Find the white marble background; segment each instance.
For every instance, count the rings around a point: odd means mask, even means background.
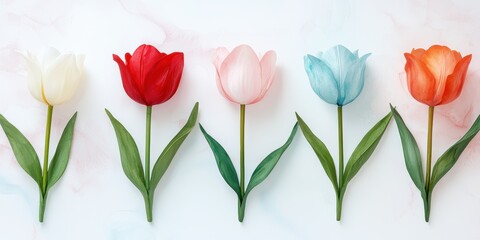
[[[22,1],[0,0],[0,113],[16,125],[31,141],[38,152],[42,152],[46,107],[30,96],[26,85],[25,64],[14,50],[23,48],[37,53],[43,45],[86,54],[86,78],[73,101],[55,108],[52,141],[54,147],[66,122],[75,111],[79,112],[70,164],[64,176],[49,194],[45,223],[37,222],[38,196],[36,185],[17,164],[4,134],[0,132],[0,239],[4,240],[153,239],[480,239],[480,138],[476,138],[457,163],[435,189],[430,223],[424,223],[422,201],[405,168],[396,125],[390,125],[377,151],[351,183],[345,198],[342,222],[336,222],[334,191],[320,164],[302,134],[298,134],[270,177],[250,194],[244,224],[237,222],[236,196],[220,176],[210,149],[197,127],[189,136],[157,188],[153,224],[146,223],[142,197],[122,172],[114,132],[104,112],[106,107],[130,130],[143,154],[144,140],[144,107],[130,100],[122,88],[118,67],[110,55],[131,52],[141,43],[149,43],[166,52],[185,51],[184,75],[177,94],[167,103],[154,107],[153,119],[152,158],[156,157],[185,121],[194,102],[200,101],[199,120],[228,151],[238,167],[238,107],[224,99],[217,91],[211,59],[212,50],[219,46],[233,47],[246,42],[260,53],[272,49],[278,53],[277,79],[263,101],[247,108],[246,162],[247,177],[263,157],[284,142],[295,120],[293,112],[298,111],[336,156],[336,108],[320,100],[310,88],[303,66],[303,54],[319,52],[337,44],[373,53],[367,62],[366,84],[363,92],[355,102],[345,107],[345,150],[348,157],[366,131],[388,111],[388,102],[396,105],[418,140],[423,156],[425,149],[427,108],[413,100],[403,82],[404,52],[434,44],[448,45],[464,54],[472,53],[473,57],[463,94],[456,102],[437,108],[434,131],[434,157],[438,157],[465,132],[480,112],[480,4],[475,1],[388,1],[280,0],[274,1],[178,0],[174,1],[92,0],[77,1],[67,0]]]

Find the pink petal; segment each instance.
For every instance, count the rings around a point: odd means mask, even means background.
[[[249,104],[253,104],[259,101],[263,98],[270,87],[273,81],[275,73],[275,67],[277,57],[275,52],[273,51],[268,51],[263,57],[260,63],[262,75],[262,90],[260,95],[258,95],[256,99],[252,102]]]

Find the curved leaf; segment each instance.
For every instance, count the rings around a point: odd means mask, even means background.
[[[77,113],[75,113],[71,118],[67,124],[64,130],[57,146],[56,151],[53,157],[48,170],[47,191],[60,179],[64,172],[67,166],[69,159],[73,137],[74,127],[76,121]]]
[[[378,122],[374,127],[372,127],[362,139],[353,152],[346,166],[344,174],[343,186],[341,186],[341,196],[345,191],[346,187],[350,180],[357,174],[360,169],[366,162],[370,157],[374,151],[383,135],[392,117],[392,113],[388,113],[385,117]]]
[[[148,196],[147,191],[145,184],[144,173],[138,149],[136,144],[133,138],[130,134],[120,122],[116,119],[113,116],[106,108],[105,110],[113,125],[117,138],[120,154],[122,166],[124,172],[129,179],[140,191],[144,196]]]
[[[439,181],[454,165],[464,150],[480,130],[480,116],[478,116],[475,122],[463,137],[459,140],[452,146],[438,159],[433,168],[430,187],[429,191],[432,192],[433,188]]]
[[[405,161],[408,173],[416,186],[420,191],[425,202],[426,193],[425,184],[423,175],[423,171],[420,152],[417,144],[413,136],[405,124],[403,120],[399,114],[396,109],[390,106],[394,118],[397,125],[398,129],[401,139]]]
[[[251,177],[245,193],[243,201],[245,201],[247,196],[251,190],[265,180],[271,172],[279,160],[282,155],[291,143],[295,135],[298,128],[298,124],[296,123],[293,128],[289,137],[286,143],[268,155],[257,167],[254,171]]]
[[[218,168],[222,176],[228,185],[236,192],[238,199],[242,199],[237,172],[236,171],[230,158],[223,147],[213,138],[205,131],[201,124],[199,124],[200,128],[210,147],[214,154]]]
[[[196,120],[198,115],[198,107],[199,105],[197,101],[192,110],[188,120],[184,126],[168,144],[162,152],[155,164],[153,168],[152,173],[149,192],[151,190],[153,196],[153,192],[164,174],[169,166],[173,158],[184,141],[192,130],[195,125]]]
[[[17,161],[20,165],[37,183],[41,189],[42,183],[42,172],[39,159],[32,145],[27,139],[20,131],[1,115],[0,116],[0,123],[9,141]]]
[[[337,194],[339,189],[337,181],[335,166],[331,155],[323,142],[314,135],[313,133],[300,116],[296,114],[297,119],[300,127],[305,137],[313,149],[316,154],[326,173],[332,183],[335,190]]]

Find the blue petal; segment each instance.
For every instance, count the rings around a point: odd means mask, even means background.
[[[338,45],[333,47],[328,50],[321,56],[321,60],[325,62],[330,68],[333,73],[338,84],[340,90],[340,94],[339,99],[343,101],[344,97],[342,89],[344,89],[344,81],[350,68],[355,62],[358,58],[358,53],[353,53],[342,45]]]
[[[309,78],[311,86],[315,93],[322,99],[326,102],[332,104],[337,104],[338,98],[339,93],[337,83],[332,72],[328,66],[323,62],[319,59],[311,55],[304,56],[304,63],[305,69]]]
[[[365,61],[371,55],[370,53],[363,56],[354,63],[349,70],[346,77],[344,84],[344,94],[340,94],[345,96],[343,100],[339,105],[346,105],[353,101],[358,97],[362,90],[364,85],[364,75],[366,66]]]

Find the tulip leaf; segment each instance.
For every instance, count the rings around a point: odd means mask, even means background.
[[[399,114],[393,106],[390,106],[394,118],[397,125],[401,140],[403,149],[404,157],[408,173],[416,186],[420,191],[425,202],[426,200],[426,192],[424,179],[423,175],[423,171],[420,152],[417,144],[412,134],[407,127]]]
[[[218,168],[222,176],[228,185],[236,192],[238,199],[242,199],[238,177],[237,173],[231,160],[229,156],[223,147],[213,138],[207,133],[201,124],[199,124],[200,128],[210,147],[214,154]]]
[[[388,113],[388,114],[369,130],[365,136],[362,139],[353,152],[347,164],[345,169],[344,174],[343,186],[341,186],[340,195],[343,195],[349,182],[358,172],[362,166],[363,166],[373,153],[381,139],[392,117],[392,113]]]
[[[71,118],[67,124],[62,134],[56,149],[56,151],[51,161],[48,171],[47,190],[51,188],[62,176],[68,164],[70,155],[73,137],[74,130],[74,126],[76,121],[77,113],[75,113]]]
[[[120,154],[122,166],[124,172],[129,179],[140,191],[144,196],[148,196],[147,191],[145,184],[144,173],[138,149],[136,144],[132,136],[118,120],[114,118],[112,114],[106,109],[105,110],[113,125],[117,138]]]
[[[440,180],[454,165],[464,150],[480,130],[480,116],[478,116],[475,122],[463,137],[459,140],[452,146],[438,159],[433,168],[430,188],[429,190],[431,193],[434,187]]]
[[[192,110],[188,120],[181,130],[177,134],[168,144],[163,151],[157,160],[153,168],[149,190],[153,196],[153,192],[172,161],[176,153],[195,125],[196,120],[198,115],[198,108],[199,104],[197,102]]]
[[[243,201],[245,201],[247,196],[251,190],[265,180],[271,172],[278,162],[280,158],[285,151],[289,146],[293,140],[298,128],[298,124],[296,123],[293,128],[289,137],[285,144],[268,155],[257,167],[254,171],[251,177],[245,193]]]
[[[337,182],[337,178],[334,161],[332,157],[325,145],[321,140],[316,137],[300,116],[296,114],[299,125],[305,137],[313,149],[324,169],[327,175],[332,183],[335,190],[338,195],[339,188]]]
[[[42,183],[42,172],[39,159],[33,147],[26,137],[2,115],[0,115],[0,123],[9,141],[17,161],[20,165],[37,183],[41,189]]]

